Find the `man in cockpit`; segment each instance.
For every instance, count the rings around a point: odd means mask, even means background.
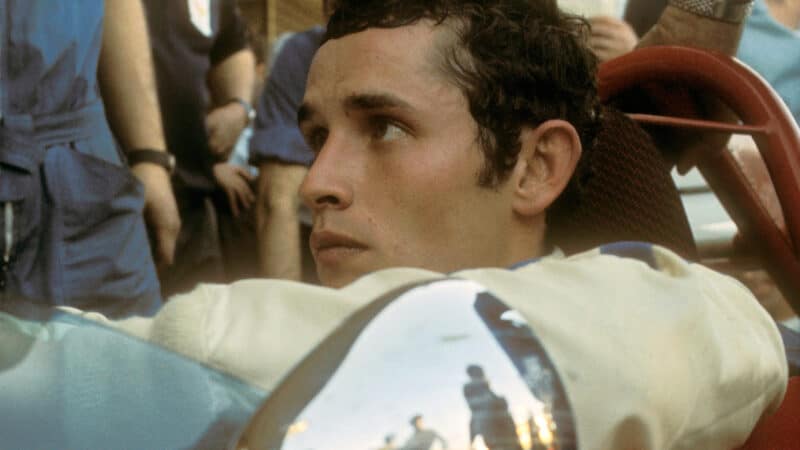
[[[561,13],[553,1],[340,1],[310,71],[304,102],[298,114],[300,128],[316,156],[300,191],[314,218],[310,244],[324,288],[279,281],[249,281],[226,286],[206,286],[172,300],[155,321],[146,323],[137,333],[269,389],[349,314],[397,286],[439,278],[444,274],[477,281],[527,318],[559,367],[576,411],[579,440],[592,449],[637,442],[643,448],[681,447],[710,448],[742,442],[762,414],[780,402],[787,374],[780,339],[770,318],[740,283],[684,260],[664,248],[642,244],[614,244],[565,259],[548,241],[548,210],[578,193],[582,156],[590,150],[598,113],[594,57],[586,46],[584,21]],[[724,18],[684,1],[674,1],[645,42],[699,43],[732,53],[748,5],[731,2]],[[238,350],[234,342],[206,341],[203,335],[235,324],[252,342]],[[257,362],[246,356],[252,347],[270,349]],[[666,352],[682,356],[670,363],[661,358]],[[615,405],[600,415],[598,408]]]
[[[314,218],[310,243],[323,287],[273,280],[249,280],[226,286],[207,285],[171,300],[154,319],[135,319],[113,325],[269,390],[344,319],[379,296],[402,286],[450,276],[476,281],[527,319],[559,369],[576,416],[578,439],[583,448],[729,448],[742,444],[758,420],[781,401],[786,382],[786,364],[777,328],[750,293],[734,280],[685,261],[667,249],[646,244],[614,244],[566,258],[548,242],[548,210],[578,194],[583,155],[590,150],[599,110],[596,88],[596,59],[585,44],[586,23],[558,11],[554,1],[342,0],[327,27],[327,39],[314,58],[299,119],[300,128],[316,156],[300,191]],[[715,45],[722,36],[735,43],[749,1],[736,8],[702,10],[699,2],[674,0],[646,42],[704,42],[727,50],[731,42]],[[675,33],[693,29],[691,37]]]

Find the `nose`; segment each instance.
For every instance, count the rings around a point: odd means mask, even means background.
[[[352,181],[346,168],[351,165],[344,153],[344,146],[336,144],[330,137],[317,155],[300,187],[300,194],[305,205],[315,213],[325,208],[342,209],[349,207],[352,202],[353,196]]]

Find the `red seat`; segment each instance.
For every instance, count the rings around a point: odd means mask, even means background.
[[[599,87],[603,102],[619,105],[636,93],[636,110],[623,108],[632,119],[650,131],[674,133],[674,128],[714,131],[723,134],[748,134],[755,142],[758,148],[730,151],[722,144],[705,148],[692,159],[738,228],[737,241],[741,247],[753,253],[761,267],[765,268],[794,310],[800,314],[800,176],[800,130],[786,107],[767,82],[746,66],[731,57],[698,49],[679,47],[649,47],[602,64],[599,75]],[[783,403],[777,413],[763,418],[743,448],[747,450],[800,450],[800,377],[792,377]],[[717,98],[740,118],[739,124],[703,120],[691,95],[698,92]],[[787,355],[797,351],[788,340]],[[645,97],[648,105],[643,110],[639,107]]]
[[[787,392],[779,409],[772,415],[763,419],[753,432],[746,443],[740,450],[800,450],[800,377],[792,377],[789,382]]]
[[[800,130],[783,102],[761,77],[734,58],[698,49],[666,46],[644,48],[603,64],[599,74],[600,93],[605,102],[610,102],[633,90],[655,85],[679,86],[714,96],[727,105],[742,121],[738,125],[662,114],[674,114],[676,104],[681,104],[680,90],[663,90],[658,114],[630,114],[631,118],[645,126],[688,128],[751,135],[757,145],[763,164],[759,162],[756,154],[731,153],[725,148],[708,148],[695,158],[697,166],[737,226],[742,242],[754,252],[762,266],[767,270],[796,313],[800,310],[800,252],[796,243],[800,243],[800,184]],[[763,189],[771,185],[775,189]]]
[[[582,164],[586,168],[579,172],[580,194],[576,197],[560,198],[548,212],[548,239],[568,254],[578,253],[610,242],[623,241],[638,241],[654,243],[671,249],[687,259],[696,259],[696,251],[690,227],[676,186],[670,175],[670,168],[648,134],[623,113],[612,107],[604,107],[593,147],[585,151]]]

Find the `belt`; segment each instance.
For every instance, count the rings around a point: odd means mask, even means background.
[[[8,114],[3,116],[0,125],[0,162],[8,164],[33,172],[39,166],[48,148],[54,145],[93,138],[102,133],[109,133],[103,105],[100,100],[78,109],[59,113],[40,115],[20,115]],[[119,157],[116,147],[112,144],[108,150],[109,154],[106,159],[119,165]]]

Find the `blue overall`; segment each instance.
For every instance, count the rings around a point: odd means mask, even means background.
[[[115,317],[133,314],[151,314],[161,305],[159,288],[142,216],[143,188],[126,167],[110,131],[100,99],[96,75],[102,35],[103,0],[0,0],[0,180],[0,298],[19,297],[46,304],[74,306],[86,310],[96,310]]]

